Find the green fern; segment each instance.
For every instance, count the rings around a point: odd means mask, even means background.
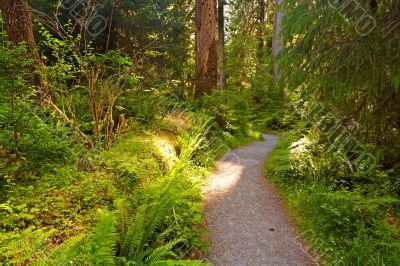
[[[50,258],[35,262],[34,265],[98,265],[115,265],[115,246],[117,241],[116,226],[116,218],[110,213],[105,213],[100,218],[91,236],[85,240],[86,236],[82,234],[71,238],[65,242],[57,249],[53,253]]]
[[[0,261],[5,263],[7,265],[13,265],[24,264],[28,260],[33,257],[39,257],[44,255],[47,251],[47,247],[45,243],[46,239],[56,232],[56,230],[45,231],[45,228],[36,230],[32,227],[26,229],[20,234],[11,233],[2,235],[0,235]]]
[[[79,234],[72,237],[67,240],[58,247],[53,253],[50,257],[45,257],[40,259],[33,262],[32,265],[37,266],[54,265],[60,266],[67,265],[71,265],[70,262],[74,260],[74,258],[78,256],[80,248],[80,246],[86,237],[86,234]]]
[[[78,236],[64,243],[43,265],[143,265],[206,265],[197,261],[173,261],[178,255],[173,251],[177,244],[183,242],[176,232],[175,222],[171,224],[168,217],[174,213],[174,209],[181,203],[183,199],[190,201],[194,193],[191,184],[187,179],[182,166],[186,165],[195,151],[203,147],[205,142],[205,135],[211,120],[209,119],[194,131],[193,137],[189,137],[182,147],[182,157],[184,161],[160,181],[150,185],[141,196],[140,205],[133,215],[132,206],[124,199],[116,200],[114,204],[119,214],[118,219],[109,213],[103,215],[89,238],[85,240],[85,236]]]
[[[176,239],[154,249],[151,253],[145,260],[147,262],[156,262],[161,260],[164,258],[173,257],[177,256],[176,255],[172,250],[175,245],[183,241],[183,239]]]
[[[127,232],[127,228],[130,220],[132,216],[132,214],[130,210],[131,209],[130,206],[127,206],[126,201],[125,199],[117,199],[114,204],[116,207],[119,213],[119,222],[118,220],[119,227],[120,239],[124,239],[125,236]]]
[[[117,238],[115,223],[116,219],[113,215],[108,213],[102,216],[94,231],[94,234],[92,239],[86,243],[86,250],[90,252],[88,257],[88,261],[93,263],[90,265],[115,265],[115,246]]]
[[[136,215],[136,218],[134,222],[129,226],[126,234],[123,240],[122,248],[121,251],[121,255],[125,257],[129,257],[134,256],[135,253],[138,252],[138,248],[143,240],[144,231],[145,223],[145,217],[139,212],[140,213]]]
[[[173,209],[179,203],[181,199],[187,197],[188,191],[180,189],[180,176],[174,176],[166,179],[161,185],[163,188],[162,190],[159,185],[154,191],[153,200],[147,199],[148,203],[141,206],[138,210],[133,221],[127,217],[123,217],[126,212],[122,209],[120,220],[127,219],[124,223],[128,225],[127,229],[121,229],[127,233],[122,233],[123,237],[118,261],[120,265],[151,265],[154,263],[161,263],[165,260],[170,260],[177,257],[173,250],[178,243],[183,242],[183,239],[179,238],[171,240],[167,238],[173,232],[173,228],[166,223],[166,217],[173,213]],[[122,208],[123,204],[119,204]],[[174,265],[181,265],[180,263]]]
[[[177,192],[173,183],[170,183],[160,194],[154,201],[147,205],[141,207],[136,214],[136,218],[129,226],[122,242],[120,255],[129,259],[135,258],[140,254],[146,254],[145,249],[157,240],[157,235],[167,228],[163,227],[163,222],[168,213],[171,212],[176,203],[181,196],[181,194]]]
[[[198,126],[193,128],[191,134],[187,133],[177,138],[180,144],[181,151],[179,156],[179,160],[181,164],[185,164],[189,162],[192,158],[195,152],[200,149],[204,148],[207,144],[206,143],[206,135],[212,126],[213,117],[204,118],[204,121]],[[179,168],[175,170],[180,170]]]

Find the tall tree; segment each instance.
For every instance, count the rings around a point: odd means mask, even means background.
[[[4,18],[7,33],[10,41],[15,44],[18,44],[22,42],[25,42],[30,52],[34,51],[36,47],[33,31],[32,18],[30,13],[28,1],[26,0],[0,0],[0,9]]]
[[[106,30],[104,46],[104,52],[107,53],[108,51],[111,39],[113,24],[115,8],[116,8],[116,1],[118,0],[112,0],[111,5],[111,9],[107,21],[108,19],[108,24]]]
[[[196,95],[200,96],[208,92],[217,87],[218,83],[217,51],[216,42],[217,7],[216,0],[196,0],[196,74]]]
[[[45,83],[42,76],[43,70],[43,64],[39,55],[36,49],[36,44],[34,36],[33,29],[32,17],[30,12],[30,8],[27,0],[0,0],[0,9],[2,13],[5,23],[7,34],[9,39],[13,44],[17,45],[20,43],[25,42],[29,51],[30,52],[35,63],[35,67],[39,70],[39,74],[36,75],[34,82],[39,88],[39,94],[44,94]]]
[[[281,10],[281,6],[283,2],[283,0],[275,0],[275,8],[274,29],[274,34],[272,42],[272,55],[274,72],[274,76],[275,80],[278,80],[280,76],[280,71],[278,66],[276,60],[277,55],[283,50],[284,46],[283,47],[282,26],[282,22],[284,15],[282,11]]]
[[[264,51],[264,47],[265,39],[264,41],[265,31],[265,25],[266,9],[266,5],[265,0],[259,0],[259,6],[258,29],[258,49],[257,54],[258,60],[261,64],[263,61]]]
[[[218,65],[219,83],[219,87],[221,91],[225,91],[226,89],[226,85],[225,64],[225,19],[224,10],[225,0],[219,0],[218,3]]]

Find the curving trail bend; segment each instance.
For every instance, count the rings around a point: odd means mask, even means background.
[[[205,190],[205,213],[206,225],[209,230],[212,243],[209,252],[206,256],[207,261],[216,266],[263,265],[272,265],[276,266],[293,265],[299,266],[304,265],[314,265],[318,264],[307,254],[307,248],[300,239],[299,234],[293,226],[276,190],[263,176],[264,163],[268,155],[277,144],[278,136],[264,134],[265,141],[255,142],[247,146],[230,151],[218,162]]]

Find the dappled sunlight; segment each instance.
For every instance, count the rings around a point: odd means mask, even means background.
[[[260,161],[248,155],[239,153],[235,151],[229,152],[215,165],[213,173],[209,180],[208,184],[204,190],[207,195],[207,201],[210,202],[226,197],[231,194],[237,193],[236,189],[241,181],[242,183],[244,178],[248,178],[249,174],[251,176],[259,171],[262,171],[262,166],[260,166]],[[247,153],[264,153],[266,149],[255,146],[251,147],[252,148],[246,147],[241,148],[241,151]]]
[[[206,225],[210,231],[212,244],[207,258],[213,265],[314,265],[304,253],[301,245],[297,245],[295,240],[297,233],[288,218],[277,191],[268,183],[263,175],[263,167],[268,154],[277,144],[278,136],[264,135],[265,141],[257,142],[230,152],[221,159],[216,166],[210,180],[206,191],[205,210]]]
[[[205,192],[211,195],[214,193],[227,193],[232,191],[236,186],[243,174],[245,168],[243,164],[236,162],[226,161],[222,161],[217,164],[215,168],[215,174],[211,178],[209,183],[205,190]]]
[[[305,138],[301,138],[301,139],[297,141],[292,143],[289,148],[290,153],[295,154],[300,154],[305,152],[307,147],[310,143],[310,141]]]
[[[300,228],[312,232],[303,237],[314,246],[326,265],[400,265],[400,52],[400,0],[337,1],[315,0],[229,0],[139,0],[135,1],[49,0],[0,0],[0,265],[177,265],[217,266],[228,265],[313,265],[302,253],[314,254],[294,241],[299,235],[292,225],[285,204],[293,211]]]
[[[167,139],[162,137],[155,137],[154,140],[154,144],[159,152],[159,153],[167,164],[169,169],[171,169],[176,161],[177,157],[174,145]]]

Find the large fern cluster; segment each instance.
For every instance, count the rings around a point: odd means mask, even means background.
[[[117,211],[113,213],[107,212],[102,215],[93,232],[89,237],[82,235],[75,236],[64,243],[48,258],[40,260],[34,262],[34,265],[206,265],[199,261],[176,260],[177,255],[172,249],[185,240],[181,238],[170,239],[174,224],[168,224],[167,219],[168,215],[172,215],[174,209],[181,199],[185,198],[187,193],[184,191],[180,191],[178,186],[179,182],[169,182],[160,193],[148,202],[139,207],[133,215],[131,205],[125,200],[116,200]]]
[[[15,265],[23,264],[28,260],[33,257],[37,257],[44,256],[47,251],[46,241],[56,230],[46,230],[45,228],[34,230],[34,227],[29,227],[20,233],[12,232],[5,233],[0,235],[0,265]]]
[[[203,146],[210,119],[205,122],[196,126],[182,143],[180,160],[170,172],[155,182],[147,186],[134,200],[126,198],[115,200],[115,211],[107,211],[102,214],[96,226],[90,235],[78,235],[65,242],[48,257],[34,262],[34,265],[207,265],[201,261],[189,260],[182,260],[192,244],[191,239],[187,239],[186,229],[195,225],[189,221],[181,221],[180,218],[191,219],[195,211],[192,206],[196,206],[196,201],[200,201],[199,190],[194,180],[188,176],[187,170],[190,166],[193,153]]]
[[[172,259],[176,255],[171,251],[174,246],[181,241],[181,239],[165,240],[166,233],[169,229],[165,223],[165,217],[172,212],[172,208],[175,206],[182,194],[177,191],[172,183],[159,194],[155,197],[153,201],[140,207],[133,219],[129,218],[125,218],[121,216],[120,229],[120,248],[118,252],[121,261],[134,262],[138,264],[145,262],[149,263],[159,261],[162,259]],[[123,203],[119,205],[120,214],[126,212],[127,207]]]
[[[102,215],[91,235],[88,237],[83,234],[80,234],[71,238],[65,242],[57,249],[53,253],[50,257],[45,257],[34,262],[33,265],[92,265],[115,265],[115,248],[117,239],[116,226],[116,218],[110,213],[108,212]]]

